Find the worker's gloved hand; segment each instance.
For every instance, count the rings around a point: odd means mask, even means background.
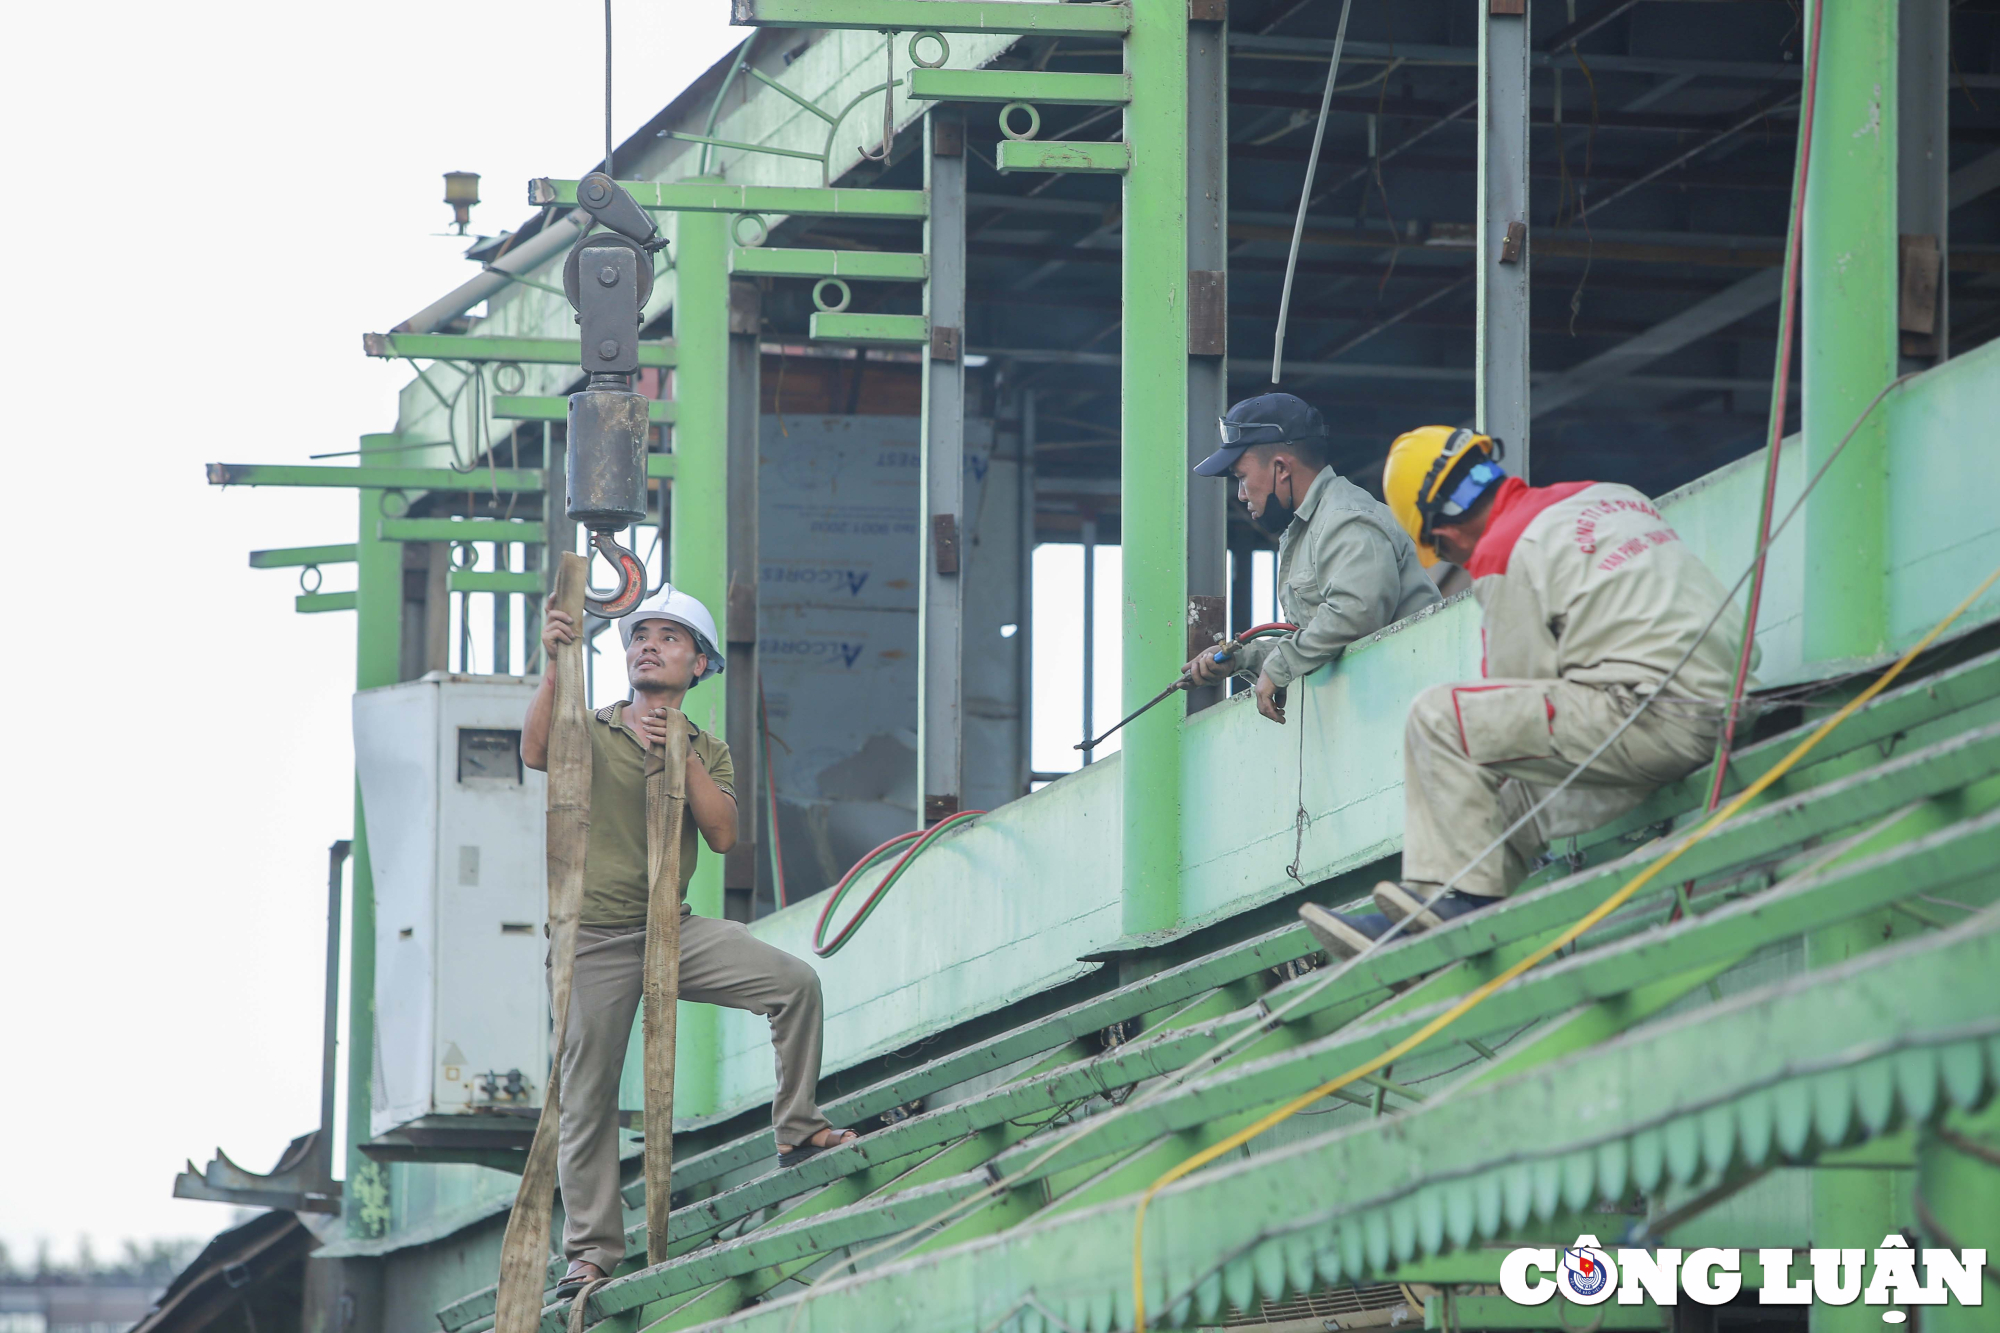
[[[1183,675],[1190,678],[1195,686],[1208,686],[1227,679],[1232,672],[1232,665],[1228,660],[1217,664],[1213,659],[1216,649],[1205,649],[1184,666]]]
[[[1263,716],[1282,725],[1285,721],[1285,690],[1273,682],[1268,675],[1260,672],[1254,691],[1257,709]]]
[[[552,659],[559,647],[574,642],[576,635],[574,622],[567,613],[554,609],[552,605],[545,608],[541,636],[546,660]]]

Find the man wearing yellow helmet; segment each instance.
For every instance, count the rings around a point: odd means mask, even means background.
[[[1468,430],[1431,426],[1398,437],[1385,467],[1384,492],[1398,520],[1427,558],[1463,565],[1484,612],[1484,680],[1425,689],[1412,704],[1405,733],[1405,826],[1402,879],[1375,887],[1376,913],[1340,914],[1309,904],[1299,913],[1335,957],[1354,957],[1399,920],[1423,930],[1497,902],[1516,886],[1549,840],[1593,829],[1711,759],[1733,682],[1740,618],[1725,614],[1704,632],[1729,595],[1642,493],[1621,485],[1582,481],[1532,489],[1500,468],[1501,442]],[[1642,713],[1577,779],[1490,853],[1488,849],[1649,700]]]
[[[1280,604],[1299,628],[1288,634],[1244,645],[1224,666],[1203,651],[1185,669],[1198,685],[1208,685],[1232,673],[1253,681],[1258,711],[1279,724],[1285,721],[1278,691],[1338,656],[1347,644],[1440,601],[1414,546],[1389,509],[1327,466],[1325,426],[1320,412],[1292,394],[1269,393],[1241,401],[1220,422],[1221,446],[1193,470],[1200,476],[1233,476],[1254,525],[1279,540],[1277,579]]]

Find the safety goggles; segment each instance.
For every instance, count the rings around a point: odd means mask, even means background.
[[[1244,442],[1245,433],[1262,430],[1271,430],[1277,432],[1277,439],[1268,441],[1257,441],[1261,443],[1276,443],[1286,440],[1283,426],[1277,423],[1247,422],[1234,422],[1222,417],[1218,422],[1220,440],[1225,445],[1234,445]]]

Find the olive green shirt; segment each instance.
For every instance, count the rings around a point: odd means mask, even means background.
[[[603,927],[645,926],[649,894],[646,827],[645,744],[623,720],[623,702],[596,711],[591,722],[592,778],[581,923]],[[720,789],[733,797],[733,764],[727,744],[690,723],[690,747]],[[699,852],[697,827],[692,817],[684,817],[681,830],[680,874],[684,916],[688,911],[684,896],[695,870]]]

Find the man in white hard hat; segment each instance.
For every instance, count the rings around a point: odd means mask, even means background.
[[[562,1285],[574,1288],[610,1273],[624,1255],[617,1127],[619,1082],[642,989],[648,891],[644,757],[650,745],[665,742],[668,710],[679,709],[691,688],[725,669],[713,619],[700,601],[667,585],[620,620],[632,697],[596,711],[590,728],[592,748],[591,805],[584,875],[585,884],[563,1061],[558,1170],[566,1214],[565,1251],[572,1263]],[[741,923],[693,915],[683,900],[680,934],[680,999],[747,1010],[769,1017],[779,1072],[772,1113],[780,1165],[789,1166],[857,1136],[830,1126],[815,1103],[822,1051],[822,999],[818,976],[805,961],[754,938]],[[680,867],[683,897],[699,856],[696,830],[716,854],[729,851],[738,837],[729,746],[691,722]],[[548,672],[531,704],[523,729],[522,754],[527,767],[545,771],[555,676]],[[542,637],[546,653],[573,641],[579,629],[564,612],[548,609]]]

